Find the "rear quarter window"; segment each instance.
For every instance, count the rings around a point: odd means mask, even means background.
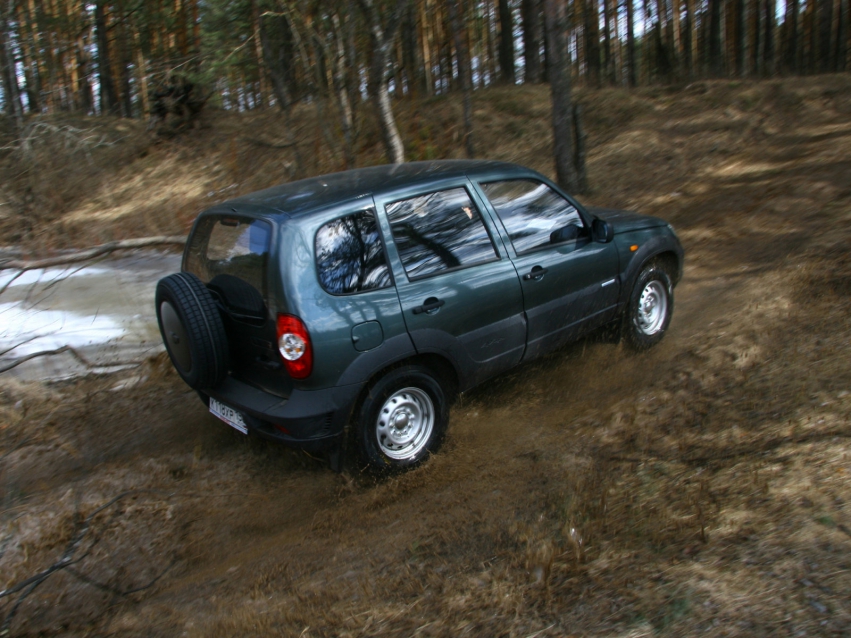
[[[187,253],[185,268],[207,284],[220,275],[234,276],[249,284],[265,297],[269,251],[271,236],[271,225],[266,221],[238,216],[222,216],[212,215],[200,220],[192,235]]]
[[[317,232],[315,239],[315,251],[317,270],[320,283],[327,292],[337,295],[356,293],[383,288],[391,285],[391,279],[373,208],[330,221],[322,226]]]

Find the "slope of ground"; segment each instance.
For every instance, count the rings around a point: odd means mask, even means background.
[[[831,76],[759,83],[702,83],[682,89],[586,92],[593,204],[636,208],[672,221],[688,254],[671,330],[660,346],[638,357],[607,343],[583,342],[469,392],[454,408],[446,447],[423,468],[378,484],[356,474],[339,476],[305,455],[242,437],[211,417],[162,360],[124,378],[88,379],[46,389],[6,382],[0,396],[0,483],[3,487],[0,587],[12,586],[53,565],[60,567],[15,607],[19,594],[0,599],[13,635],[565,636],[724,635],[847,635],[851,630],[851,367],[847,353],[851,327],[851,77]],[[128,186],[115,200],[82,197],[22,236],[93,238],[133,232],[173,232],[201,206],[207,191],[255,189],[286,167],[285,151],[239,141],[267,134],[273,113],[239,119],[219,114],[194,138],[148,146],[146,155],[99,177],[103,194]],[[549,172],[548,106],[544,87],[486,91],[476,102],[476,129],[483,156],[519,161]],[[411,151],[449,157],[459,117],[456,103],[437,99],[426,108],[399,105]],[[141,206],[144,192],[170,193],[154,209]],[[206,168],[234,157],[215,184]],[[181,190],[183,181],[199,184],[197,193]]]

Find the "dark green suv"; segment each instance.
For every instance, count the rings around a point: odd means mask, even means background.
[[[489,161],[441,161],[382,166],[339,173],[285,184],[212,207],[197,218],[186,245],[181,272],[159,281],[155,303],[161,332],[173,365],[214,414],[237,429],[311,449],[338,449],[350,423],[361,459],[374,469],[402,469],[418,464],[438,447],[447,427],[450,403],[456,394],[607,324],[618,325],[627,344],[640,350],[659,342],[668,327],[673,307],[673,288],[682,274],[683,250],[670,225],[660,219],[619,211],[585,208],[537,172],[515,165]]]

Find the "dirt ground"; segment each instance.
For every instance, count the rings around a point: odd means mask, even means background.
[[[659,347],[636,357],[615,344],[587,340],[488,383],[462,397],[452,412],[447,443],[425,466],[397,478],[375,481],[351,472],[337,476],[320,459],[242,436],[210,416],[162,358],[121,376],[90,378],[46,387],[3,381],[0,396],[0,588],[23,587],[0,601],[11,635],[214,636],[647,636],[651,635],[788,636],[851,634],[851,320],[851,75],[754,83],[716,82],[669,89],[585,92],[593,204],[633,208],[669,219],[682,239],[687,259],[670,331]],[[496,89],[476,104],[477,130],[494,145],[489,156],[529,163],[549,173],[546,91],[532,88],[518,98]],[[68,211],[22,233],[21,243],[68,221]],[[159,145],[152,154],[189,152]],[[48,579],[26,581],[50,568]]]

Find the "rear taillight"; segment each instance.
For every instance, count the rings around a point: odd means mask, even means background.
[[[309,335],[305,326],[299,318],[291,315],[279,314],[277,318],[277,338],[278,348],[288,373],[293,379],[303,379],[311,375],[313,359],[312,349]]]

